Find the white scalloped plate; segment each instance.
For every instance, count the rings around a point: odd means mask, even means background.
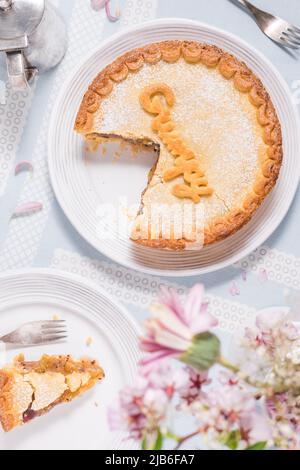
[[[175,19],[164,19],[146,23],[116,35],[101,44],[97,50],[81,64],[79,68],[63,89],[57,102],[52,117],[49,133],[49,164],[52,184],[58,200],[66,215],[80,234],[100,252],[117,262],[134,269],[148,273],[170,276],[180,276],[197,275],[217,270],[232,264],[247,255],[265,241],[283,220],[293,200],[298,184],[300,172],[300,162],[299,117],[287,85],[277,70],[262,54],[237,37],[211,26],[189,20]],[[132,163],[120,158],[119,164],[95,161],[87,165],[83,158],[82,139],[73,130],[76,114],[83,95],[89,84],[99,71],[124,52],[144,44],[169,39],[185,39],[196,40],[214,44],[232,53],[247,64],[262,80],[269,92],[275,105],[282,125],[284,144],[284,163],[277,185],[250,222],[236,234],[223,241],[196,252],[170,252],[152,249],[136,245],[126,237],[112,237],[103,240],[97,237],[95,208],[101,203],[109,201],[117,201],[119,194],[126,195],[131,202],[133,198],[139,202],[141,192],[146,183],[147,170],[141,162]]]
[[[68,339],[63,343],[10,350],[0,354],[1,363],[7,363],[22,351],[27,359],[37,359],[43,354],[70,354],[76,358],[87,356],[98,359],[106,374],[105,379],[84,395],[71,403],[59,405],[46,415],[38,418],[29,423],[6,434],[0,430],[0,450],[57,450],[132,449],[136,448],[134,443],[124,439],[124,434],[112,432],[108,429],[107,410],[120,390],[127,384],[133,384],[140,355],[138,347],[139,328],[123,307],[113,301],[93,284],[79,277],[53,270],[38,269],[8,273],[0,275],[0,337],[27,321],[50,319],[56,314],[67,321]],[[89,337],[93,338],[92,344],[88,347],[85,340]]]

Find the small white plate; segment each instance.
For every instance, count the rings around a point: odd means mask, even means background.
[[[66,215],[80,234],[101,253],[128,267],[148,273],[171,276],[197,275],[223,268],[246,256],[264,242],[273,232],[284,218],[293,200],[298,184],[300,172],[300,162],[299,117],[287,85],[277,70],[263,55],[241,39],[217,28],[189,20],[177,19],[165,19],[149,22],[116,35],[101,44],[97,50],[81,64],[79,68],[63,89],[53,112],[49,133],[49,165],[52,184],[58,200]],[[169,39],[191,39],[214,44],[232,53],[247,64],[262,80],[269,92],[275,105],[282,125],[284,144],[284,162],[277,185],[250,222],[241,230],[224,241],[198,251],[178,253],[152,249],[136,245],[125,236],[102,239],[98,236],[99,221],[96,215],[96,208],[109,200],[117,205],[119,194],[125,195],[130,202],[140,200],[140,193],[146,184],[147,172],[151,166],[150,161],[146,164],[144,158],[137,158],[133,164],[121,158],[117,163],[111,159],[96,161],[87,163],[83,158],[82,138],[73,131],[74,121],[83,95],[89,84],[98,72],[120,55],[129,50],[142,45]],[[115,228],[111,226],[104,229],[108,233],[115,233]]]
[[[8,363],[18,354],[22,352],[28,360],[37,359],[43,354],[70,354],[75,358],[86,356],[97,359],[105,371],[107,377],[90,391],[68,404],[59,405],[46,415],[38,418],[29,423],[6,434],[0,430],[0,450],[56,450],[131,449],[135,448],[134,443],[125,440],[122,433],[114,433],[109,430],[107,419],[107,411],[117,397],[119,391],[127,384],[133,384],[140,355],[138,347],[138,328],[125,309],[113,301],[91,283],[87,282],[76,276],[52,270],[32,270],[0,275],[0,335],[5,334],[28,321],[53,319],[54,314],[67,321],[68,339],[62,343],[42,346],[8,350],[0,355],[1,361]],[[93,340],[92,344],[87,347],[86,340],[90,336]]]

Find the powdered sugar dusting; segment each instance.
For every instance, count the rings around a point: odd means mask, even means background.
[[[158,135],[151,130],[152,116],[148,115],[139,104],[139,96],[142,88],[154,83],[163,82],[173,89],[177,102],[172,110],[172,117],[180,134],[199,157],[208,178],[209,184],[215,191],[214,195],[203,199],[207,218],[223,214],[240,203],[243,197],[249,192],[259,170],[258,154],[265,146],[262,139],[261,130],[256,119],[256,110],[249,102],[247,94],[243,95],[235,89],[232,81],[225,80],[217,69],[209,69],[201,64],[188,64],[182,59],[174,64],[168,64],[162,61],[155,65],[146,65],[137,73],[129,75],[126,80],[115,86],[110,96],[102,101],[101,106],[95,117],[94,127],[103,132],[116,132],[122,134],[145,135],[159,142]],[[156,169],[158,183],[161,170],[173,164],[174,158],[164,148],[161,163]],[[169,194],[172,183],[157,186],[157,198],[166,201],[174,198]]]

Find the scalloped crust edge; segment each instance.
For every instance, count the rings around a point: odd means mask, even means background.
[[[233,80],[236,88],[242,93],[247,93],[251,103],[257,110],[257,116],[258,122],[262,128],[264,142],[269,148],[261,162],[261,170],[254,183],[252,191],[248,193],[241,205],[229,212],[226,216],[213,219],[204,228],[204,244],[208,245],[224,239],[233,234],[249,222],[253,215],[276,184],[279,175],[283,157],[282,133],[280,123],[274,106],[270,97],[261,81],[248,67],[244,62],[239,61],[236,57],[213,45],[205,44],[194,41],[182,41],[174,40],[149,44],[126,53],[105,68],[92,82],[84,96],[75,123],[75,131],[86,135],[93,132],[93,115],[100,107],[102,99],[109,95],[116,84],[126,79],[129,73],[137,73],[145,63],[154,65],[161,60],[172,63],[176,62],[181,56],[189,63],[202,63],[210,68],[217,68],[223,77],[228,80]],[[188,249],[192,244],[185,239],[175,240],[157,239],[159,240],[137,239],[133,240],[142,245],[155,248],[178,250]]]

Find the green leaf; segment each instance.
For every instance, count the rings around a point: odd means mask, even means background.
[[[263,442],[258,442],[252,445],[247,447],[245,450],[265,450],[266,446],[267,446],[267,442],[265,441],[261,441]]]
[[[146,435],[142,441],[141,446],[142,450],[161,450],[163,446],[163,442],[164,438],[162,434],[160,429],[158,428],[156,432],[156,436],[154,435],[149,436]],[[155,440],[152,439],[155,438]]]
[[[157,438],[152,450],[161,450],[163,446],[163,436],[160,429],[158,429],[157,434]]]
[[[193,338],[192,344],[188,350],[180,357],[180,360],[185,363],[201,372],[206,371],[216,363],[219,358],[220,354],[220,342],[218,338],[213,334],[209,332],[205,332],[197,335]]]
[[[142,441],[141,445],[142,449],[143,450],[147,450],[147,443],[146,436]]]
[[[236,450],[240,441],[241,437],[239,430],[233,430],[228,436],[226,442],[225,440],[225,444],[229,449],[233,450]]]

